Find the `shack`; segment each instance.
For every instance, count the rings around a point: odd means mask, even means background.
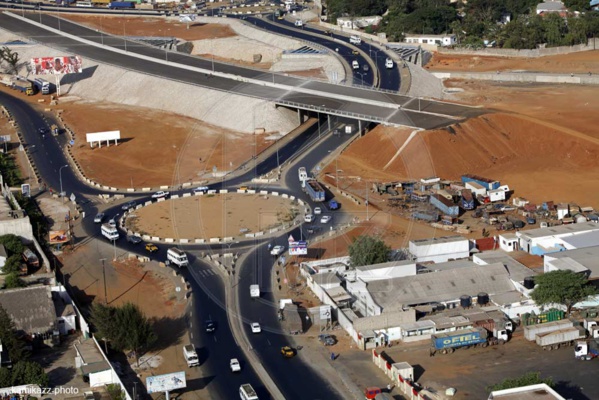
[[[293,304],[286,304],[283,310],[284,319],[282,320],[283,325],[283,329],[287,332],[291,334],[299,334],[303,333],[302,324],[302,320],[299,311],[298,306]]]

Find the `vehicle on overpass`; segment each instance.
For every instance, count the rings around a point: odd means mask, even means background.
[[[151,243],[147,243],[145,247],[145,250],[151,253],[157,252],[158,251],[158,247],[155,244]]]
[[[170,264],[172,263],[180,268],[188,266],[189,262],[187,256],[185,252],[177,248],[169,248],[167,251],[167,263]]]
[[[171,192],[165,191],[159,191],[157,192],[156,192],[151,196],[153,199],[164,198],[168,197],[170,193]]]
[[[285,247],[280,245],[278,245],[273,247],[270,253],[273,256],[278,256],[282,254],[285,250]]]
[[[392,69],[394,65],[394,63],[392,59],[391,58],[387,58],[385,62],[385,67],[388,69]]]
[[[240,387],[240,396],[241,400],[259,400],[259,399],[255,391],[252,386],[248,383],[249,384],[242,384]]]
[[[238,359],[235,358],[230,360],[230,367],[232,372],[237,372],[241,371],[241,367],[239,362]]]
[[[255,322],[253,322],[252,324],[251,322],[251,327],[252,333],[261,333],[261,328],[259,323]]]

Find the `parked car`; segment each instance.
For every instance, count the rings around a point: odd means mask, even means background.
[[[166,191],[158,191],[158,192],[153,193],[151,197],[155,199],[161,198],[165,198],[169,196],[170,192]]]
[[[94,217],[94,223],[102,223],[105,217],[105,214],[101,212]]]
[[[127,211],[129,210],[135,207],[136,207],[137,203],[134,201],[130,201],[122,205],[121,209]]]
[[[213,333],[216,329],[216,324],[215,322],[211,320],[207,320],[206,322],[205,320],[205,331],[208,333]]]
[[[141,243],[142,240],[141,237],[140,237],[136,235],[127,235],[127,241],[133,244],[137,244]]]
[[[377,395],[382,393],[381,389],[377,387],[367,387],[364,392],[365,398],[366,399],[368,400],[375,399]]]
[[[196,193],[205,193],[210,189],[206,186],[199,186],[201,187],[194,188],[193,191],[194,195]]]
[[[151,243],[147,243],[145,247],[145,250],[151,253],[157,252],[158,251],[158,247],[155,244]]]
[[[315,215],[318,215],[322,213],[322,209],[319,207],[315,207],[313,211]]]
[[[234,358],[230,360],[230,367],[232,372],[237,372],[241,371],[240,363],[239,363],[238,359]]]
[[[331,346],[336,344],[336,340],[332,335],[328,334],[322,334],[318,336],[318,340],[326,346]]]
[[[251,327],[252,333],[261,333],[261,328],[259,323],[255,322],[253,322],[252,324],[251,322]]]
[[[280,245],[276,245],[278,246],[275,246],[271,249],[270,254],[274,256],[278,256],[284,252],[285,251],[285,247]]]
[[[325,215],[321,217],[320,222],[320,223],[325,224],[331,221],[332,217],[328,215]]]
[[[304,218],[304,221],[310,223],[314,221],[315,217],[313,214],[306,214]]]
[[[289,346],[283,346],[280,351],[283,356],[287,358],[291,358],[295,356],[295,351]]]

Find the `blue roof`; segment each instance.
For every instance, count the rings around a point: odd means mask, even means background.
[[[590,3],[590,5],[591,7],[599,5],[599,0],[591,0]]]

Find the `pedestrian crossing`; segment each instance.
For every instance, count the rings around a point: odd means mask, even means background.
[[[216,274],[213,270],[209,269],[202,269],[197,271],[198,275],[199,275],[203,278],[207,278],[216,275]]]

